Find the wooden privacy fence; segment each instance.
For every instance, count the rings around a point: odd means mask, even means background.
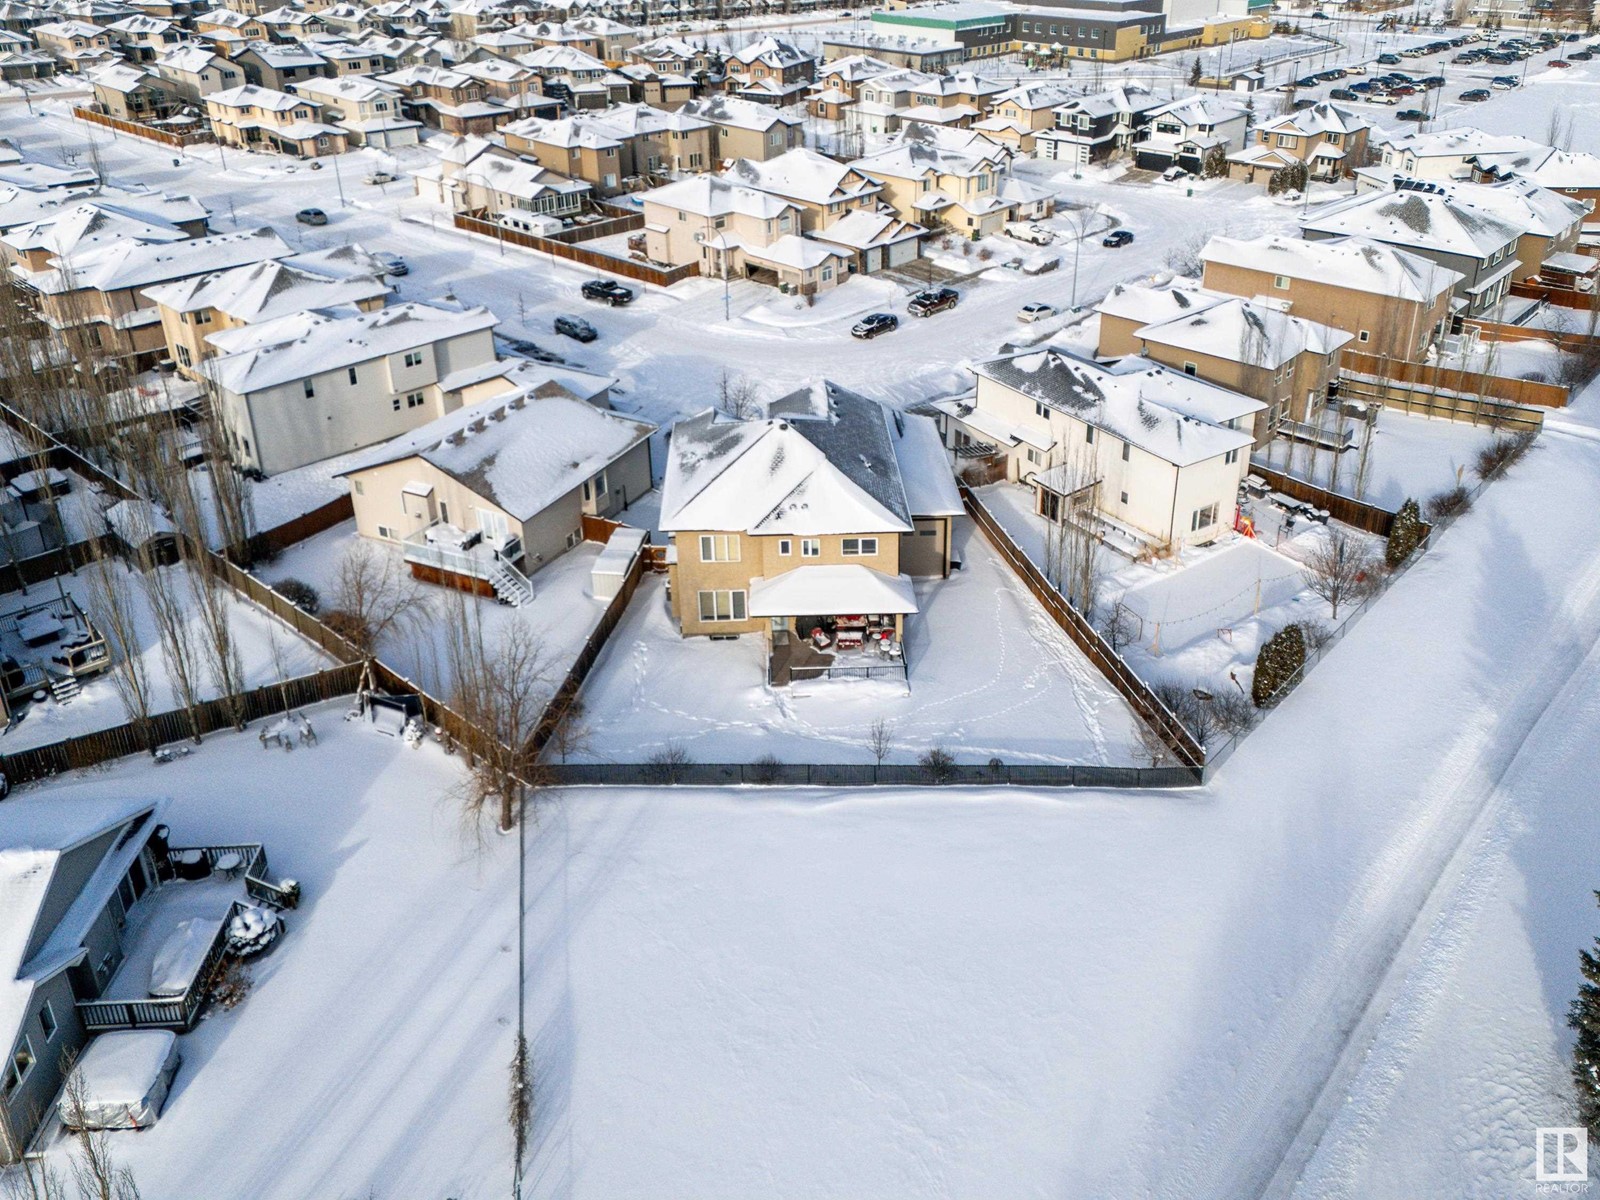
[[[270,557],[306,539],[354,517],[353,500],[348,492],[319,507],[257,534],[251,539],[253,552],[264,557]]]
[[[1510,285],[1510,293],[1513,297],[1538,299],[1550,304],[1567,309],[1590,310],[1600,306],[1596,293],[1549,286],[1527,281],[1513,281]]]
[[[455,213],[454,226],[465,231],[544,253],[632,279],[665,287],[700,274],[699,263],[692,263],[665,268],[588,249],[582,246],[524,233],[463,213]]]
[[[353,693],[361,679],[362,664],[350,663],[298,678],[259,687],[230,698],[202,701],[193,710],[177,709],[155,715],[144,721],[132,722],[47,745],[0,756],[0,770],[12,784],[36,780],[131,755],[148,753],[160,745],[192,739],[197,731],[202,735],[234,727],[237,721],[247,722]]]
[[[1594,345],[1594,341],[1588,337],[1573,333],[1560,333],[1548,330],[1485,320],[1477,318],[1468,318],[1463,321],[1464,328],[1475,330],[1480,340],[1491,342],[1541,342],[1553,345],[1567,352],[1580,352]]]
[[[1133,708],[1160,736],[1182,763],[1192,768],[1204,768],[1205,749],[1080,612],[1074,609],[984,507],[967,483],[957,480],[957,485],[968,513],[1049,614],[1092,663]]]
[[[80,106],[73,109],[73,115],[83,121],[100,125],[117,131],[179,149],[194,145],[211,143],[215,141],[213,134],[207,129],[184,134],[178,134],[119,118],[85,107]]]
[[[1565,407],[1569,399],[1569,389],[1559,385],[1455,368],[1442,368],[1427,364],[1345,350],[1341,355],[1340,363],[1342,372],[1403,384],[1412,384],[1472,397],[1489,397],[1512,404],[1554,408]]]
[[[1423,386],[1363,377],[1343,376],[1340,385],[1339,398],[1358,400],[1409,413],[1521,432],[1539,432],[1543,426],[1545,409],[1443,391],[1432,391]]]
[[[1335,520],[1387,539],[1395,517],[1394,512],[1321,487],[1251,460],[1250,473],[1260,477],[1274,489],[1296,499],[1327,511]]]

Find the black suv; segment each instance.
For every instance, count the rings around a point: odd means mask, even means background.
[[[959,300],[959,293],[948,287],[941,287],[921,292],[915,295],[908,304],[908,314],[918,317],[926,317],[955,307]]]
[[[866,340],[894,330],[898,327],[899,321],[895,315],[888,313],[873,313],[866,316],[852,327],[851,333],[854,338]]]
[[[568,315],[556,317],[553,324],[554,331],[584,343],[594,342],[599,334],[590,323],[579,317]]]
[[[621,306],[631,303],[635,297],[634,291],[612,280],[595,279],[585,282],[581,288],[582,296],[586,299],[601,301],[612,306]]]

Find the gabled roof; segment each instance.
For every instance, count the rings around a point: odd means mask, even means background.
[[[121,242],[72,256],[70,266],[33,276],[29,281],[41,292],[56,293],[82,289],[105,291],[141,287],[272,258],[288,257],[293,251],[273,229],[265,228],[164,243]]]
[[[302,311],[273,320],[210,334],[206,340],[220,352],[201,366],[204,373],[227,390],[243,395],[474,332],[493,329],[498,319],[486,308],[463,309],[413,301],[368,313],[338,308]]]
[[[1300,222],[1303,229],[1324,233],[1359,236],[1396,245],[1483,258],[1516,241],[1524,230],[1486,211],[1460,204],[1437,192],[1407,191],[1391,193],[1369,193],[1318,210]]]
[[[774,219],[794,206],[781,198],[765,191],[737,183],[728,178],[706,175],[696,175],[640,194],[639,199],[646,203],[656,203],[702,217],[709,218],[737,213],[762,219]]]
[[[777,124],[796,128],[804,123],[802,118],[777,108],[721,93],[693,98],[684,103],[678,111],[715,124],[764,132]]]
[[[146,289],[146,298],[182,313],[214,308],[241,323],[251,324],[272,320],[302,310],[360,303],[387,296],[391,290],[376,274],[332,275],[304,268],[294,260],[270,260]]]
[[[349,477],[385,464],[422,459],[519,521],[527,521],[648,439],[658,428],[650,422],[599,408],[552,381],[534,388],[521,388],[457,410],[364,454],[338,474]]]
[[[1277,308],[1248,299],[1196,291],[1188,293],[1192,301],[1190,310],[1146,324],[1135,335],[1146,341],[1246,365],[1276,369],[1304,352],[1327,356],[1354,339],[1351,333],[1292,316]]]
[[[1349,110],[1325,101],[1300,111],[1284,115],[1264,123],[1258,127],[1261,132],[1308,136],[1330,133],[1348,134],[1371,128],[1370,122]]]
[[[167,223],[154,223],[121,213],[115,209],[87,199],[57,211],[45,219],[7,231],[0,240],[17,251],[46,250],[54,254],[71,254],[96,246],[111,245],[123,240],[148,243],[184,241],[188,234]]]
[[[856,164],[846,165],[806,147],[798,147],[767,161],[739,159],[730,164],[726,178],[772,194],[817,204],[852,201],[880,193],[882,185],[862,172]]]
[[[315,108],[319,102],[277,90],[252,84],[220,90],[203,97],[207,103],[233,109],[256,108],[274,112],[287,112],[298,106],[307,105]]]
[[[793,43],[767,35],[733,52],[731,57],[738,62],[748,65],[760,62],[768,66],[780,69],[812,61],[812,57]]]
[[[1203,260],[1359,291],[1394,297],[1411,302],[1429,303],[1453,288],[1464,276],[1426,258],[1386,244],[1358,238],[1310,241],[1275,235],[1256,239],[1212,238],[1201,251]]]
[[[972,368],[978,375],[1070,415],[1176,465],[1187,466],[1251,446],[1254,437],[1247,432],[1225,428],[1209,415],[1222,400],[1232,407],[1256,412],[1266,406],[1193,377],[1157,366],[1121,373],[1053,347],[1026,351],[982,362]]]

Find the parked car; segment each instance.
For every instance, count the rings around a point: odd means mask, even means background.
[[[1108,234],[1102,241],[1102,246],[1110,248],[1119,248],[1134,242],[1134,235],[1131,231],[1119,229]]]
[[[328,218],[325,212],[318,208],[304,208],[295,214],[296,222],[311,226],[324,226],[328,224]]]
[[[552,364],[564,364],[566,360],[561,356],[545,349],[536,343],[523,339],[507,338],[504,343],[510,350],[537,361]]]
[[[1024,322],[1031,323],[1050,318],[1058,314],[1059,310],[1049,304],[1036,302],[1024,305],[1018,312],[1018,319]]]
[[[1363,64],[1352,64],[1346,66],[1344,69],[1348,75],[1363,75],[1367,74],[1368,68]]]
[[[1427,120],[1427,112],[1417,109],[1403,109],[1396,114],[1397,118],[1402,121],[1412,121],[1421,122]]]
[[[1371,92],[1375,89],[1376,85],[1374,81],[1366,80],[1362,80],[1352,84],[1348,90],[1358,95],[1366,94]]]
[[[1458,99],[1467,102],[1479,102],[1491,100],[1491,94],[1487,89],[1476,88],[1464,91],[1460,93]]]
[[[555,332],[572,338],[582,343],[589,343],[597,339],[598,333],[589,322],[580,317],[569,315],[564,315],[556,318],[553,325]]]
[[[1402,60],[1398,55],[1391,53],[1385,53],[1378,56],[1377,61],[1379,64],[1393,66],[1401,65]]]
[[[1571,63],[1565,59],[1558,58],[1549,61],[1548,65],[1553,68],[1562,69],[1570,69]]]
[[[380,185],[395,182],[397,177],[395,175],[381,171],[375,171],[365,177],[365,182],[370,185]]]
[[[1051,230],[1039,225],[1019,222],[1007,226],[1005,231],[1009,237],[1036,245],[1047,245],[1054,241],[1054,235]]]
[[[851,335],[858,339],[869,340],[884,333],[890,332],[898,328],[899,318],[892,313],[870,313],[854,325],[851,330]]]
[[[612,280],[597,279],[585,282],[580,289],[584,298],[603,302],[613,306],[622,306],[631,303],[635,297],[635,291]]]
[[[373,259],[379,266],[383,274],[394,276],[406,276],[409,272],[409,267],[404,258],[396,254],[380,251],[372,255]]]
[[[1519,80],[1514,76],[1498,76],[1491,80],[1490,87],[1495,90],[1515,90],[1519,85]]]
[[[919,317],[927,317],[955,307],[959,301],[959,293],[948,287],[940,287],[917,293],[908,304],[909,315]]]
[[[1295,101],[1293,108],[1294,111],[1301,111],[1315,106],[1318,102],[1313,98],[1302,98]]]
[[[1330,100],[1343,101],[1354,101],[1359,98],[1359,94],[1352,90],[1345,88],[1335,88],[1330,91],[1329,96]]]
[[[1189,172],[1182,167],[1177,165],[1171,165],[1162,174],[1161,178],[1166,181],[1171,182],[1180,180],[1189,176]]]
[[[1584,62],[1591,61],[1593,57],[1592,51],[1584,50],[1580,50],[1569,53],[1568,58],[1569,61],[1580,61]]]

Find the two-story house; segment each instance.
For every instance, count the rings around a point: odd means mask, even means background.
[[[721,162],[736,159],[763,161],[776,158],[804,145],[804,123],[802,118],[769,105],[759,104],[733,96],[719,94],[685,101],[678,107],[679,112],[710,124],[713,132],[712,161]]]
[[[494,315],[484,308],[465,309],[409,302],[367,313],[351,308],[312,310],[206,335],[216,353],[199,364],[235,462],[244,469],[274,474],[385,441],[444,415],[451,403],[444,381],[452,374],[494,362]]]
[[[904,138],[900,143],[853,162],[850,166],[882,185],[882,197],[903,220],[928,226],[939,224],[974,241],[1000,231],[1005,225],[1020,218],[1047,215],[1053,208],[1052,194],[1009,175],[1009,150],[983,139],[960,150],[921,136]]]
[[[108,28],[78,20],[63,20],[34,25],[29,34],[40,50],[49,54],[61,63],[64,69],[83,73],[96,66],[109,65],[119,60],[120,55],[113,44],[112,35]]]
[[[1128,83],[1091,95],[1077,97],[1055,106],[1053,126],[1036,132],[1034,146],[1035,157],[1083,165],[1104,160],[1116,153],[1130,150],[1140,130],[1148,121],[1148,113],[1163,104],[1141,86]]]
[[[379,81],[400,88],[406,99],[404,110],[407,116],[420,120],[427,127],[458,135],[488,135],[515,118],[514,110],[489,96],[488,88],[482,81],[450,69],[428,65],[413,65],[378,77]]]
[[[142,14],[137,14],[109,24],[107,28],[112,34],[114,45],[128,62],[137,63],[149,62],[183,40],[185,31],[173,21]]]
[[[575,111],[591,110],[629,102],[632,86],[627,76],[613,70],[604,62],[575,48],[567,46],[543,46],[515,58],[518,63],[531,69],[541,78],[544,92],[561,100]]]
[[[1185,287],[1115,286],[1096,309],[1101,318],[1098,353],[1101,359],[1137,355],[1256,399],[1265,406],[1252,429],[1257,446],[1269,441],[1285,421],[1304,423],[1322,409],[1339,369],[1338,352],[1355,337],[1349,332],[1292,315],[1268,300],[1246,299]]]
[[[855,165],[847,165],[809,148],[799,148],[767,160],[739,159],[730,164],[727,179],[766,192],[798,205],[801,213],[801,230],[809,232],[825,229],[854,212],[877,210],[884,191],[883,184]]]
[[[403,112],[404,95],[399,88],[381,81],[357,76],[346,76],[341,78],[305,80],[290,87],[293,94],[316,101],[320,106],[319,117],[342,130],[351,144],[385,150],[418,144],[421,123],[405,116]]]
[[[1175,165],[1197,175],[1201,173],[1208,157],[1219,151],[1224,154],[1231,148],[1243,145],[1250,115],[1245,106],[1220,97],[1197,95],[1169,102],[1148,111],[1147,122],[1136,134],[1133,148],[1136,165],[1146,170],[1162,170]]]
[[[1266,183],[1276,172],[1291,164],[1304,164],[1311,179],[1330,181],[1344,178],[1366,164],[1371,123],[1339,105],[1323,102],[1301,111],[1280,116],[1256,126],[1253,144],[1229,155],[1229,176],[1240,181]]]
[[[166,119],[182,105],[184,99],[170,83],[147,70],[127,64],[115,64],[92,68],[87,74],[99,110],[117,119],[139,123],[149,123]]]
[[[232,55],[232,59],[244,72],[247,82],[259,87],[282,91],[292,84],[329,75],[331,71],[327,61],[320,53],[301,45],[255,42]]]
[[[1072,89],[1065,83],[1047,82],[1043,83],[1024,83],[995,95],[989,104],[987,116],[975,122],[972,127],[990,137],[1011,144],[1020,155],[1035,154],[1037,133],[1055,126],[1055,109],[1072,99]]]
[[[932,422],[885,406],[823,380],[771,405],[766,419],[736,421],[709,410],[678,422],[673,429],[662,493],[660,527],[671,539],[669,574],[673,613],[684,637],[760,634],[769,649],[768,679],[779,686],[856,662],[901,663],[906,624],[921,608],[913,578],[940,578],[950,571],[950,524],[962,510],[948,462]]]
[[[1409,189],[1390,193],[1367,193],[1321,208],[1302,220],[1301,229],[1308,240],[1354,237],[1395,246],[1431,260],[1461,275],[1454,292],[1464,315],[1479,316],[1494,308],[1505,295],[1520,266],[1516,251],[1524,230],[1486,211],[1459,204],[1439,192]]]
[[[320,119],[320,102],[304,97],[249,84],[211,94],[204,99],[213,134],[219,142],[246,149],[276,152],[304,158],[314,158],[345,152],[349,140],[345,131]]]
[[[364,312],[382,309],[392,291],[380,276],[381,267],[356,247],[343,246],[219,271],[145,289],[145,295],[158,309],[167,355],[182,376],[200,379],[199,364],[216,353],[208,335],[248,325],[256,325],[312,309],[331,309],[347,305]]]
[[[848,275],[850,255],[842,249],[801,237],[801,208],[777,196],[721,177],[702,174],[642,193],[647,252],[652,260],[672,264],[699,263],[701,275],[716,278],[749,278],[807,296],[833,288]]]
[[[236,87],[246,82],[241,68],[204,47],[193,44],[174,48],[156,58],[151,66],[155,73],[169,82],[186,101],[193,103],[203,100],[208,95]]]
[[[507,148],[532,158],[547,169],[583,180],[603,194],[618,191],[629,178],[668,175],[709,170],[714,162],[712,124],[683,111],[668,113],[644,105],[630,104],[593,112],[578,113],[555,121],[532,120],[507,125],[503,131]]]
[[[766,35],[732,53],[727,63],[729,90],[748,100],[781,106],[801,102],[815,76],[815,59],[794,44],[771,35]]]
[[[974,367],[978,385],[971,395],[935,401],[948,446],[986,448],[1004,458],[1006,477],[1034,486],[1037,510],[1049,520],[1088,524],[1111,545],[1134,555],[1212,541],[1233,527],[1239,487],[1248,471],[1253,425],[1263,403],[1182,372],[1133,358],[1109,367],[1047,346],[987,360]]]
[[[1356,336],[1350,350],[1408,361],[1420,361],[1439,336],[1448,331],[1455,287],[1464,278],[1462,273],[1406,249],[1358,238],[1311,241],[1273,235],[1256,239],[1212,238],[1202,250],[1202,285],[1207,291],[1287,303],[1287,312],[1307,320],[1344,330]]]

